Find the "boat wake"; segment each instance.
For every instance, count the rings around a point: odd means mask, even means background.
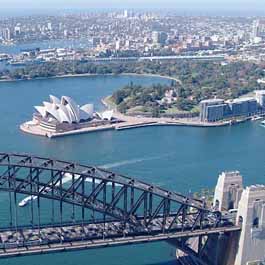
[[[170,156],[170,154],[166,154],[164,155],[156,156],[140,158],[133,159],[127,160],[106,164],[99,166],[98,167],[98,168],[109,169],[127,165],[139,163],[146,161],[148,161],[160,159],[164,157]],[[38,197],[31,195],[33,196],[29,196],[23,199],[19,204],[20,207],[24,207],[25,206],[32,201],[33,201]],[[69,173],[65,173],[63,178],[62,180],[62,184],[65,184],[73,180],[73,175]],[[91,183],[93,182],[92,178],[87,177],[85,180],[87,182]],[[95,179],[95,184],[97,184],[101,183],[101,180],[99,179]],[[74,177],[74,179],[78,178],[80,175],[75,174]],[[106,184],[108,185],[112,185],[111,181]],[[123,186],[121,185],[116,183],[115,186]],[[60,185],[60,183],[59,182],[56,186]],[[47,192],[49,191],[48,189]]]
[[[140,163],[142,162],[154,160],[161,159],[161,158],[169,156],[169,154],[165,155],[149,157],[137,158],[135,159],[125,160],[117,162],[106,164],[98,166],[100,168],[109,169],[123,166],[127,165]]]

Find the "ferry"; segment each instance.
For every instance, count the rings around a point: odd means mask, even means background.
[[[19,202],[18,206],[19,204],[19,207],[23,207],[27,205],[29,202],[34,200],[37,199],[37,196],[32,195],[30,196],[29,196],[25,198],[20,202]]]
[[[29,196],[25,198],[21,201],[20,201],[18,205],[19,207],[23,207],[27,205],[29,203],[37,199],[38,197],[34,195],[30,195],[32,196]],[[45,188],[44,191],[44,193],[48,193],[50,190],[50,188]]]
[[[25,198],[21,201],[20,201],[18,205],[19,207],[23,207],[25,206],[29,203],[37,199],[38,197],[34,195],[32,195]],[[72,180],[72,174],[68,173],[66,173],[65,172],[64,177],[62,180],[62,184],[64,184]],[[85,181],[88,182],[92,183],[93,182],[92,178],[87,177]],[[43,192],[46,193],[48,193],[51,189],[47,187],[48,188],[45,188]],[[96,179],[95,182],[95,184],[100,184],[101,182],[101,180],[100,179]],[[73,176],[76,178],[80,176],[80,175],[75,174],[77,175]],[[114,184],[117,186],[123,186],[120,184]],[[108,182],[107,185],[111,185],[111,182]],[[57,186],[61,185],[59,183],[55,186]]]

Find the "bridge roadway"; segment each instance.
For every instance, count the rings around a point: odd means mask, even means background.
[[[87,58],[86,61],[91,62],[114,62],[139,61],[154,61],[159,60],[157,61],[176,60],[206,60],[221,61],[225,59],[225,55],[186,55],[188,56],[183,55],[181,56],[158,56],[138,57],[117,57],[99,58],[95,57],[91,58]]]
[[[70,225],[38,228],[25,228],[23,229],[19,228],[12,231],[8,230],[0,232],[0,258],[7,258],[19,256],[43,254],[58,252],[108,247],[144,243],[148,243],[173,239],[187,238],[213,234],[240,231],[241,227],[239,226],[228,226],[204,229],[197,228],[193,230],[189,227],[187,227],[183,230],[181,226],[177,226],[169,232],[163,233],[160,226],[163,220],[161,218],[157,220],[155,229],[151,232],[141,230],[137,232],[129,227],[124,228],[122,222],[108,222],[104,224],[88,224]]]
[[[235,225],[235,216],[226,213],[222,213],[207,205],[205,201],[186,196],[128,177],[95,167],[87,166],[64,161],[21,154],[14,154],[0,153],[0,192],[7,192],[7,206],[9,210],[9,218],[10,227],[0,226],[0,258],[73,250],[151,242],[174,239],[182,239],[181,244],[190,237],[199,237],[198,255],[202,249],[202,237],[213,234],[238,232],[241,228]],[[27,224],[21,224],[20,219],[17,194],[32,196],[36,197],[35,203],[30,202],[30,216]],[[42,209],[49,205],[51,208],[50,217],[53,223],[48,225],[46,220],[42,220],[41,216]],[[75,210],[79,210],[81,220],[76,220]],[[64,185],[66,176],[70,176],[68,185]],[[60,220],[60,223],[54,223],[55,220]],[[95,221],[95,216],[101,219]],[[45,199],[45,205],[41,203]]]

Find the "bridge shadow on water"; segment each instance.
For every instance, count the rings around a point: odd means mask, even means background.
[[[176,259],[174,260],[168,261],[156,263],[149,263],[145,265],[176,265],[177,263]]]

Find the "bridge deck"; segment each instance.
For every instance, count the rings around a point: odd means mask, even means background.
[[[9,223],[11,227],[0,227],[0,258],[64,251],[151,242],[181,238],[200,237],[198,243],[198,253],[202,250],[201,237],[210,234],[239,231],[241,227],[235,226],[235,217],[215,210],[211,207],[207,207],[206,202],[158,187],[141,181],[99,168],[64,161],[21,154],[12,154],[0,153],[0,192],[6,192],[8,196],[7,205],[9,212]],[[27,195],[30,201],[29,217],[22,225],[20,217],[23,213],[19,207],[18,195]],[[43,221],[42,217],[43,209],[49,209],[50,215]],[[51,225],[46,223],[48,219],[53,221]]]
[[[187,237],[196,237],[202,235],[206,235],[220,233],[240,231],[241,227],[237,226],[221,227],[190,231],[178,231],[167,233],[167,234],[159,232],[150,234],[146,232],[136,233],[129,233],[125,235],[121,233],[110,232],[110,223],[106,234],[103,239],[102,231],[100,231],[100,227],[96,225],[92,229],[91,225],[83,226],[72,226],[49,228],[44,228],[39,231],[38,229],[30,229],[15,231],[4,231],[0,233],[1,238],[0,251],[0,258],[5,258],[28,255],[32,255],[77,250],[83,250],[93,248],[98,248],[134,244],[154,242]],[[111,226],[119,224],[111,223]]]

